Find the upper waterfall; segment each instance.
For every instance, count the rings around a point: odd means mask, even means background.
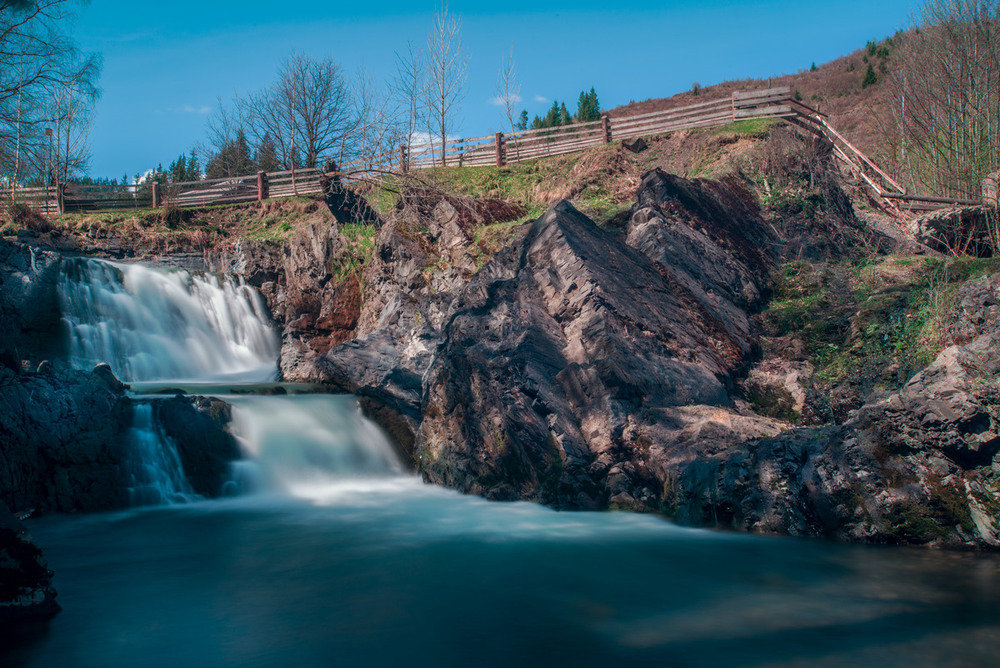
[[[104,361],[125,381],[191,380],[224,379],[247,381],[267,381],[275,379],[280,343],[260,294],[232,277],[160,269],[88,259],[65,259],[59,285],[62,314],[68,330],[69,355],[73,363],[84,368]]]

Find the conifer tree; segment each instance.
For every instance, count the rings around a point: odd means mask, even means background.
[[[529,118],[527,110],[522,110],[517,124],[517,129],[522,131],[528,129]]]
[[[267,172],[280,171],[280,163],[275,145],[269,133],[265,133],[256,151],[255,161],[258,169]]]
[[[187,173],[185,181],[196,181],[201,179],[201,168],[195,149],[192,147],[187,163]]]

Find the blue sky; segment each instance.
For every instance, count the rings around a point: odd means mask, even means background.
[[[469,80],[457,131],[468,136],[485,134],[500,126],[503,112],[492,103],[500,58],[513,47],[525,106],[532,115],[543,112],[551,99],[565,100],[572,112],[579,91],[595,86],[603,108],[687,90],[695,80],[705,85],[729,79],[791,73],[830,60],[909,25],[918,0],[795,0],[668,0],[632,2],[578,0],[555,12],[537,9],[547,3],[512,0],[490,4],[452,0],[450,10],[462,17],[464,43],[470,59]],[[436,4],[433,0],[363,2],[222,0],[121,3],[93,0],[81,13],[77,34],[84,48],[104,54],[103,95],[91,135],[93,176],[119,177],[167,163],[202,139],[208,110],[215,106],[218,98],[263,86],[273,79],[278,64],[292,49],[317,56],[332,55],[350,72],[363,65],[375,77],[388,79],[393,75],[393,52],[410,41],[423,46]]]

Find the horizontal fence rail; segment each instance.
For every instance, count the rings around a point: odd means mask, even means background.
[[[10,188],[11,198],[45,213],[131,209],[167,206],[190,208],[323,193],[323,177],[338,177],[349,183],[395,173],[439,167],[503,166],[507,164],[571,153],[614,141],[700,128],[718,127],[749,119],[780,119],[831,142],[835,155],[852,175],[869,190],[884,209],[898,213],[974,204],[966,200],[911,196],[893,178],[829,124],[824,114],[793,98],[788,86],[762,90],[735,92],[729,97],[653,112],[613,117],[605,114],[599,120],[556,127],[525,130],[418,144],[342,163],[330,174],[318,168],[299,169],[176,183],[149,183],[115,186],[87,186],[68,183],[52,188]]]

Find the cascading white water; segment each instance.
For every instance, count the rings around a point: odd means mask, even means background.
[[[127,463],[131,484],[129,491],[131,505],[136,506],[183,502],[196,497],[184,474],[180,458],[175,445],[154,426],[152,406],[147,403],[139,403],[134,406],[133,423],[129,436],[131,456]]]
[[[394,449],[380,429],[362,415],[354,397],[341,395],[298,395],[273,397],[253,396],[227,398],[233,405],[233,432],[240,442],[250,465],[241,471],[246,486],[282,491],[301,497],[312,497],[333,485],[364,479],[393,477],[403,474],[403,467]]]
[[[66,259],[58,286],[72,364],[84,369],[105,361],[121,379],[130,382],[212,383],[224,380],[226,387],[270,381],[276,377],[279,341],[259,294],[232,278],[85,259]],[[322,395],[260,396],[225,396],[234,408],[231,429],[242,445],[247,459],[237,463],[230,493],[258,489],[311,497],[344,482],[399,476],[404,470],[389,441],[375,425],[363,417],[354,397]],[[187,481],[176,447],[154,424],[152,406],[139,402],[134,409],[129,467],[132,483],[129,490],[134,505],[182,502],[196,497]]]
[[[226,379],[248,381],[270,381],[276,376],[279,342],[259,293],[231,278],[176,270],[156,270],[137,265],[113,263],[90,259],[69,259],[64,261],[59,286],[63,319],[69,330],[69,354],[74,364],[85,369],[106,361],[118,376],[127,381]]]

